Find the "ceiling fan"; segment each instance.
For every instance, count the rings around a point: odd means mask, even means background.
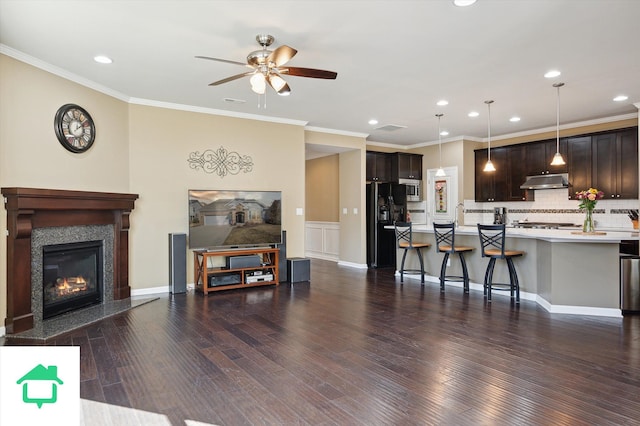
[[[280,96],[286,96],[290,94],[291,89],[282,76],[286,75],[302,77],[326,79],[336,79],[337,73],[335,72],[317,69],[285,66],[284,65],[297,54],[297,50],[285,45],[279,47],[272,51],[267,49],[274,41],[274,36],[260,34],[256,36],[256,41],[262,46],[262,50],[257,50],[248,54],[246,63],[236,61],[204,56],[195,56],[198,58],[246,66],[253,70],[222,79],[209,84],[211,86],[219,85],[245,77],[251,76],[250,81],[253,91],[259,94],[264,94],[268,83]]]

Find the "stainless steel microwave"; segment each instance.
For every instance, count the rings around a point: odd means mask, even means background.
[[[406,201],[422,201],[421,194],[421,185],[422,181],[414,179],[398,179],[398,183],[406,186]]]

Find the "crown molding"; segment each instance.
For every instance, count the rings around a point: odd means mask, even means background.
[[[130,98],[128,103],[136,105],[148,106],[176,110],[222,116],[235,118],[248,119],[252,120],[299,126],[306,126],[307,121],[287,119],[282,118],[265,116],[254,114],[236,112],[203,107],[159,101],[139,98]]]

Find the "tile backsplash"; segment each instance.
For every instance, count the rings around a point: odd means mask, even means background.
[[[560,189],[536,190],[535,201],[527,202],[486,202],[482,203],[471,200],[465,200],[464,225],[474,225],[478,223],[493,223],[493,207],[507,207],[507,223],[525,220],[539,222],[558,222],[582,224],[585,214],[578,208],[579,200],[568,200],[567,188]],[[639,200],[613,200],[603,199],[598,201],[594,213],[594,219],[596,223],[596,227],[632,229],[632,223],[627,214],[629,209],[640,209],[640,204]]]

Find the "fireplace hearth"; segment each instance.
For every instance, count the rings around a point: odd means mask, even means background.
[[[47,319],[60,314],[102,302],[103,262],[103,246],[102,241],[87,241],[74,243],[48,245],[43,247],[43,276],[42,287],[43,309],[43,319]]]

